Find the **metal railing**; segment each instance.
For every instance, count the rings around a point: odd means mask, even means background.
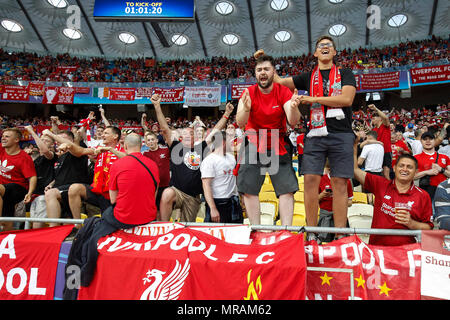
[[[389,229],[346,228],[326,227],[294,226],[264,225],[249,225],[251,229],[255,231],[259,230],[274,231],[304,232],[321,233],[353,234],[383,235],[402,236],[412,236],[416,237],[417,241],[421,242],[421,230],[411,230]],[[50,223],[73,224],[83,224],[84,220],[82,219],[68,219],[19,217],[0,217],[0,222],[33,222]],[[191,226],[202,227],[217,227],[224,226],[243,225],[241,224],[213,223],[194,222],[176,222],[184,225],[187,227]]]

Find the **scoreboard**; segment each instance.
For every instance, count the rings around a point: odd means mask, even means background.
[[[194,0],[164,0],[154,1],[112,0],[95,0],[95,3],[93,15],[95,20],[135,20],[139,21],[152,20],[160,20],[164,21],[177,20],[185,20],[190,21],[194,20],[194,15],[195,7]]]

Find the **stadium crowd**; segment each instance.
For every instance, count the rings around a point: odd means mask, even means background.
[[[2,195],[3,216],[23,215],[26,210],[33,217],[80,218],[82,211],[91,216],[106,209],[109,204],[107,175],[97,179],[108,172],[113,161],[124,156],[124,141],[126,136],[135,133],[142,137],[141,153],[156,162],[159,169],[160,184],[156,202],[158,211],[164,204],[163,190],[174,185],[198,202],[187,202],[187,206],[178,206],[182,211],[172,218],[184,221],[196,221],[200,201],[206,201],[205,221],[222,222],[242,222],[246,209],[239,200],[236,190],[236,179],[231,175],[236,165],[238,149],[243,140],[243,131],[237,125],[230,106],[221,119],[202,119],[197,116],[192,122],[182,118],[175,120],[169,118],[147,119],[144,113],[141,119],[132,120],[108,119],[101,108],[101,119],[96,119],[92,111],[88,117],[77,122],[61,120],[56,116],[46,119],[37,118],[27,119],[1,117],[0,122],[3,131],[1,153],[2,186],[21,178],[8,176],[9,162],[4,151],[14,145],[21,157],[30,159],[26,165],[21,163],[28,171],[22,178],[22,186],[16,189],[6,188]],[[432,176],[425,185],[419,185],[429,193],[431,199],[442,196],[438,189],[439,184],[445,183],[450,175],[450,152],[448,122],[449,103],[430,108],[405,110],[396,108],[382,111],[374,106],[353,111],[353,129],[360,139],[358,149],[358,164],[367,172],[384,175],[383,166],[384,148],[376,149],[375,145],[387,146],[391,150],[392,158],[385,178],[392,179],[395,162],[402,153],[412,154],[418,161],[419,170]],[[203,161],[193,158],[189,165],[199,166],[198,175],[186,178],[186,173],[170,162],[175,141],[202,147]],[[223,198],[232,197],[237,200],[237,207],[244,210],[226,219],[216,210],[208,205],[208,197],[215,192],[222,192]],[[305,123],[300,121],[295,127],[289,129],[287,135],[292,143],[294,157],[298,157],[298,167],[300,171]],[[213,152],[208,147],[218,130],[223,132],[223,139],[229,143],[221,154],[229,153],[230,157],[213,156],[208,156],[217,153],[218,144],[213,143]],[[377,112],[386,118],[387,134],[375,134]],[[210,181],[207,177],[214,176],[215,165],[225,169],[228,173],[219,184]],[[439,152],[438,169],[425,155],[432,155],[434,150]],[[171,203],[168,216],[158,215],[158,219],[168,220],[176,203]],[[23,183],[34,175],[38,180],[33,184]],[[172,140],[168,140],[164,125],[169,128]],[[12,224],[4,224],[4,231],[13,228]],[[44,223],[33,223],[33,228],[43,227]],[[108,159],[110,165],[96,165]],[[221,190],[220,183],[227,185],[227,190]],[[359,184],[354,178],[351,187],[355,187]],[[79,192],[80,185],[88,191]],[[25,132],[29,134],[25,142],[23,138]],[[33,188],[34,192],[28,195],[29,188]],[[166,141],[173,141],[170,147]],[[325,193],[321,197],[332,196]],[[27,153],[31,158],[22,154]]]
[[[18,80],[33,81],[68,82],[156,82],[160,81],[171,82],[191,80],[206,80],[251,79],[255,65],[255,58],[244,58],[239,60],[222,57],[213,57],[209,60],[198,60],[194,61],[180,60],[159,61],[149,58],[107,60],[103,58],[82,58],[65,54],[40,56],[36,53],[16,52],[8,52],[0,48],[0,84],[7,84],[11,81]],[[355,49],[345,48],[340,51],[336,61],[341,67],[356,70],[376,68],[386,68],[411,65],[418,63],[449,59],[449,40],[433,36],[428,40],[403,42],[395,46],[387,46],[383,48],[361,48]],[[294,57],[281,57],[275,59],[275,66],[279,75],[284,76],[292,76],[307,71],[311,71],[315,63],[315,57],[311,54]]]

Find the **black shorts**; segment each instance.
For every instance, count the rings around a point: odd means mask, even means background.
[[[163,187],[158,187],[157,195],[156,196],[156,201],[155,199],[156,203],[157,209],[158,211],[160,207],[160,202],[163,191],[167,188],[169,187],[167,186]]]
[[[68,185],[63,185],[56,187],[55,188],[59,190],[61,197],[61,203],[60,201],[61,209],[61,218],[72,218],[72,214],[70,209],[68,197],[68,192],[70,185],[71,184],[66,184]]]
[[[5,192],[3,198],[3,208],[1,216],[6,217],[13,217],[15,212],[15,205],[23,200],[28,191],[22,186],[18,184],[12,183],[2,185],[5,187]]]
[[[330,177],[353,178],[354,167],[353,166],[353,146],[355,138],[355,133],[330,133],[326,136],[309,138],[310,137],[305,137],[303,157],[301,167],[301,174],[323,175],[323,171],[327,157],[331,168]]]
[[[102,214],[108,207],[112,206],[111,205],[111,202],[103,196],[99,194],[92,192],[93,187],[92,186],[87,184],[83,184],[83,185],[86,189],[86,197],[85,202],[86,202],[92,205],[100,208]]]
[[[264,158],[254,154],[256,151],[249,147],[250,143],[245,148],[241,148],[241,152],[240,156],[241,162],[239,168],[237,179],[237,184],[238,192],[241,193],[253,195],[258,195],[264,182],[266,173],[268,173],[271,179],[277,197],[280,195],[290,193],[294,193],[298,191],[298,181],[293,168],[291,155],[288,152],[287,155],[270,157],[270,153]],[[267,159],[272,159],[269,163],[265,164]]]

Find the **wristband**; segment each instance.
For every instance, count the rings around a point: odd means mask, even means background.
[[[222,116],[227,120],[230,120],[228,119],[230,118],[225,115]]]

